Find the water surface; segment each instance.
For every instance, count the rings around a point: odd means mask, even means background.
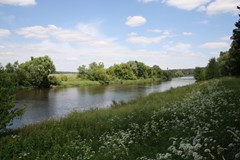
[[[162,92],[174,87],[182,86],[194,83],[196,81],[191,77],[184,77],[180,78],[174,78],[173,80],[156,84],[157,83],[149,84],[120,85],[94,86],[81,87],[69,88],[58,88],[44,89],[22,90],[18,92],[16,98],[17,102],[17,106],[27,105],[27,109],[21,119],[17,119],[13,121],[13,125],[9,128],[18,128],[28,124],[36,123],[51,118],[62,117],[73,111],[78,110],[76,111],[86,110],[92,108],[102,108],[110,106],[112,103],[112,101],[128,101],[137,97],[141,96],[145,96],[151,93],[156,92]]]

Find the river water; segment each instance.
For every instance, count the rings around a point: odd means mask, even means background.
[[[170,81],[159,83],[145,84],[123,85],[90,86],[85,87],[63,88],[40,89],[26,90],[22,90],[17,93],[16,99],[17,103],[16,106],[19,107],[25,104],[27,105],[27,109],[21,119],[13,119],[13,125],[7,128],[13,128],[11,129],[22,127],[29,124],[33,124],[38,122],[52,118],[62,117],[73,111],[80,111],[87,110],[93,108],[102,108],[109,107],[112,103],[112,101],[128,101],[137,97],[141,96],[145,96],[151,93],[156,92],[162,92],[172,88],[191,84],[195,82],[194,77],[184,77],[180,78],[175,78]]]

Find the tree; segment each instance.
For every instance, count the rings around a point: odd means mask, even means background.
[[[179,70],[175,72],[174,75],[176,77],[183,77],[184,75],[182,71]]]
[[[227,63],[229,59],[229,52],[227,51],[225,52],[220,52],[220,55],[218,59],[217,60],[219,67],[220,76],[228,76],[229,74],[229,67]]]
[[[205,73],[205,77],[208,81],[208,79],[216,78],[220,76],[219,67],[217,63],[215,58],[211,58],[209,61],[208,65],[207,65]]]
[[[89,69],[86,71],[87,75],[87,79],[94,81],[100,81],[102,83],[107,83],[105,82],[109,81],[109,76],[107,74],[106,70],[104,68],[104,64],[100,62],[101,63],[92,62],[94,63],[89,64]]]
[[[30,86],[42,88],[43,87],[48,87],[50,86],[48,78],[48,75],[55,72],[55,67],[52,61],[48,56],[43,56],[45,57],[39,57],[37,58],[31,57],[31,60],[26,62],[19,65],[19,69],[17,71],[18,77],[20,81],[19,83],[24,86]]]
[[[114,78],[114,77],[121,80],[133,80],[137,79],[137,78],[133,72],[129,64],[125,63],[121,63],[123,64],[115,64],[115,65],[108,68],[107,72],[110,76]]]
[[[4,70],[3,72],[3,68],[1,68],[0,71],[0,131],[2,131],[14,118],[22,115],[23,114],[24,108],[15,108],[15,102],[14,87],[12,83],[11,79],[8,74]]]
[[[198,83],[198,81],[201,81],[205,80],[205,73],[204,68],[198,67],[197,66],[194,70],[194,77]]]
[[[232,40],[231,48],[229,50],[229,60],[227,65],[229,66],[229,71],[230,75],[236,76],[240,76],[240,20],[239,18],[238,22],[235,23],[236,28],[233,30],[233,34],[231,38]],[[240,7],[238,7],[236,8],[240,10]],[[239,16],[240,18],[240,13]]]

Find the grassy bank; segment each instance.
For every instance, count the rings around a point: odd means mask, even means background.
[[[61,82],[60,86],[56,86],[59,87],[63,88],[74,87],[91,86],[101,85],[101,82],[95,81],[86,80],[82,80],[76,76],[78,75],[76,74],[52,74],[49,76],[54,76],[58,78]],[[163,80],[159,79],[155,79],[149,78],[147,79],[129,80],[116,80],[107,82],[107,84],[141,84],[145,83],[160,82]]]
[[[240,79],[230,78],[223,78],[225,79],[208,81],[170,90],[163,93],[155,93],[148,96],[136,99],[126,104],[116,104],[110,109],[93,110],[82,113],[75,112],[64,118],[57,120],[48,121],[35,125],[29,126],[0,137],[0,159],[87,159],[96,159],[100,160],[113,159],[134,159],[143,160],[178,159],[189,160],[194,159],[198,160],[205,159],[240,159],[240,153]]]

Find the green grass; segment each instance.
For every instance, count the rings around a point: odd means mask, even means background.
[[[102,109],[83,112],[75,112],[62,119],[45,121],[41,123],[23,128],[1,136],[0,139],[0,160],[11,159],[94,159],[100,160],[113,159],[136,159],[140,160],[153,159],[181,159],[185,160],[196,159],[239,159],[240,155],[240,102],[240,79],[232,78],[225,78],[220,80],[215,80],[198,83],[189,86],[181,87],[161,93],[154,93],[146,97],[142,97],[129,102],[125,104],[116,104],[109,109]]]

